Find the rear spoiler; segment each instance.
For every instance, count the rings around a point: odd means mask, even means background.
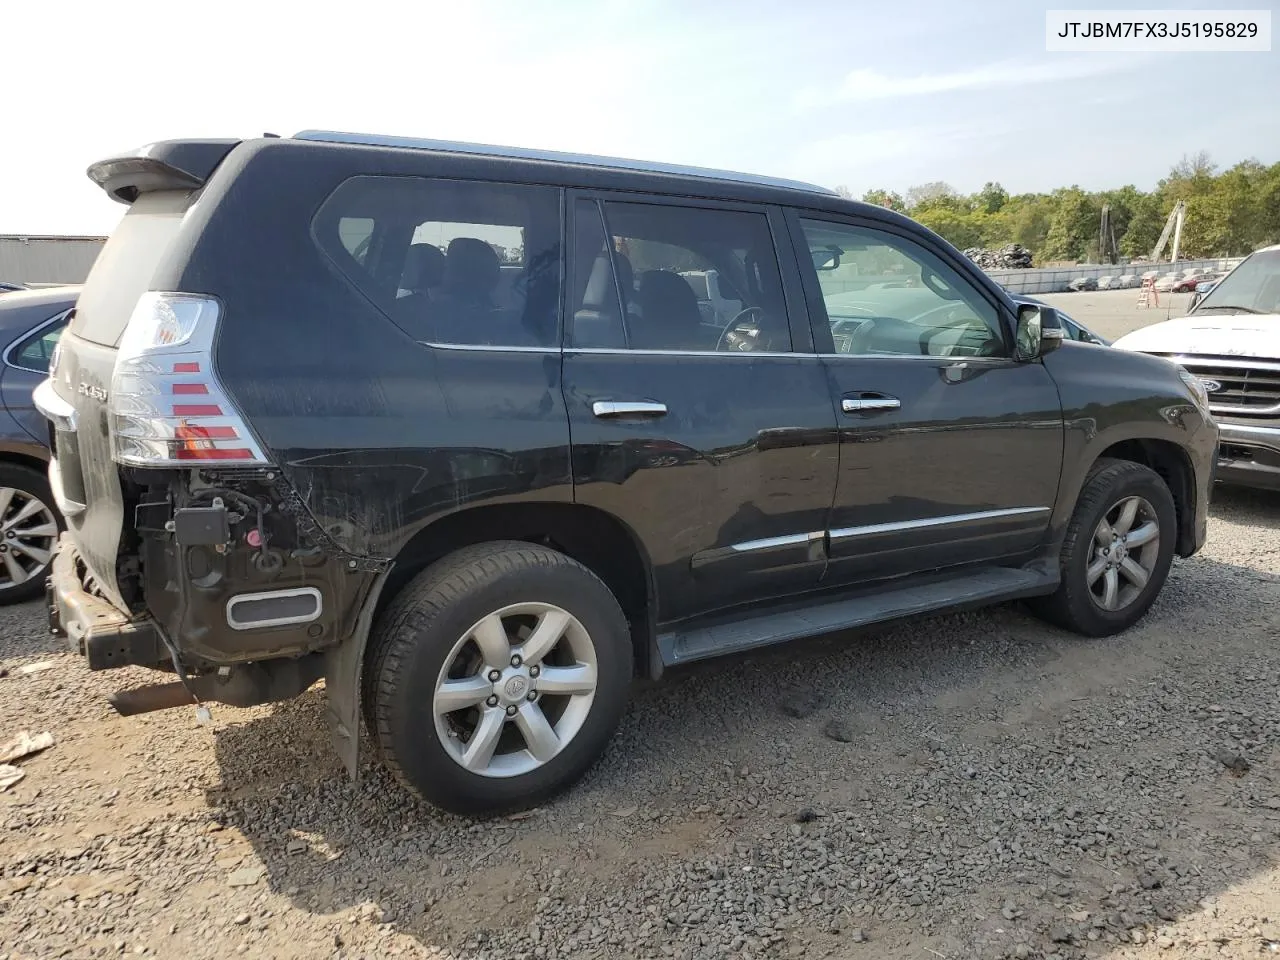
[[[87,171],[88,177],[114,199],[125,204],[131,204],[143,193],[161,190],[192,190],[203,185],[221,162],[240,141],[235,139],[162,140],[142,147],[132,152],[100,161],[90,166]]]

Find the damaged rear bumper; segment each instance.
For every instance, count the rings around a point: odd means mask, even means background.
[[[120,610],[108,601],[87,591],[81,577],[81,562],[70,534],[64,533],[58,542],[47,586],[51,633],[65,637],[70,648],[85,657],[90,669],[101,670],[127,666],[154,666],[168,661],[169,656],[156,622],[148,617],[138,618]]]

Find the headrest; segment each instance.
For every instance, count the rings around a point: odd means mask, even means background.
[[[488,243],[472,237],[457,237],[450,242],[447,253],[444,280],[444,287],[450,291],[482,296],[490,294],[499,284],[501,267],[497,254]]]
[[[443,278],[446,261],[445,255],[437,246],[427,243],[415,243],[407,249],[401,286],[405,289],[417,292],[438,286]]]

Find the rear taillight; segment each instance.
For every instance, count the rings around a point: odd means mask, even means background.
[[[266,464],[262,450],[217,380],[212,361],[212,346],[220,311],[216,300],[189,294],[150,292],[140,296],[121,341],[115,365],[109,402],[113,457],[119,463],[142,467],[183,466],[201,462],[215,462],[227,465]]]

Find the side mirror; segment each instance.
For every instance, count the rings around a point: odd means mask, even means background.
[[[1051,307],[1025,304],[1018,307],[1014,356],[1017,361],[1027,362],[1037,359],[1057,348],[1065,337],[1065,332],[1061,324],[1056,311]]]
[[[810,250],[815,270],[820,271],[833,271],[841,265],[841,249],[833,245],[828,247]]]

